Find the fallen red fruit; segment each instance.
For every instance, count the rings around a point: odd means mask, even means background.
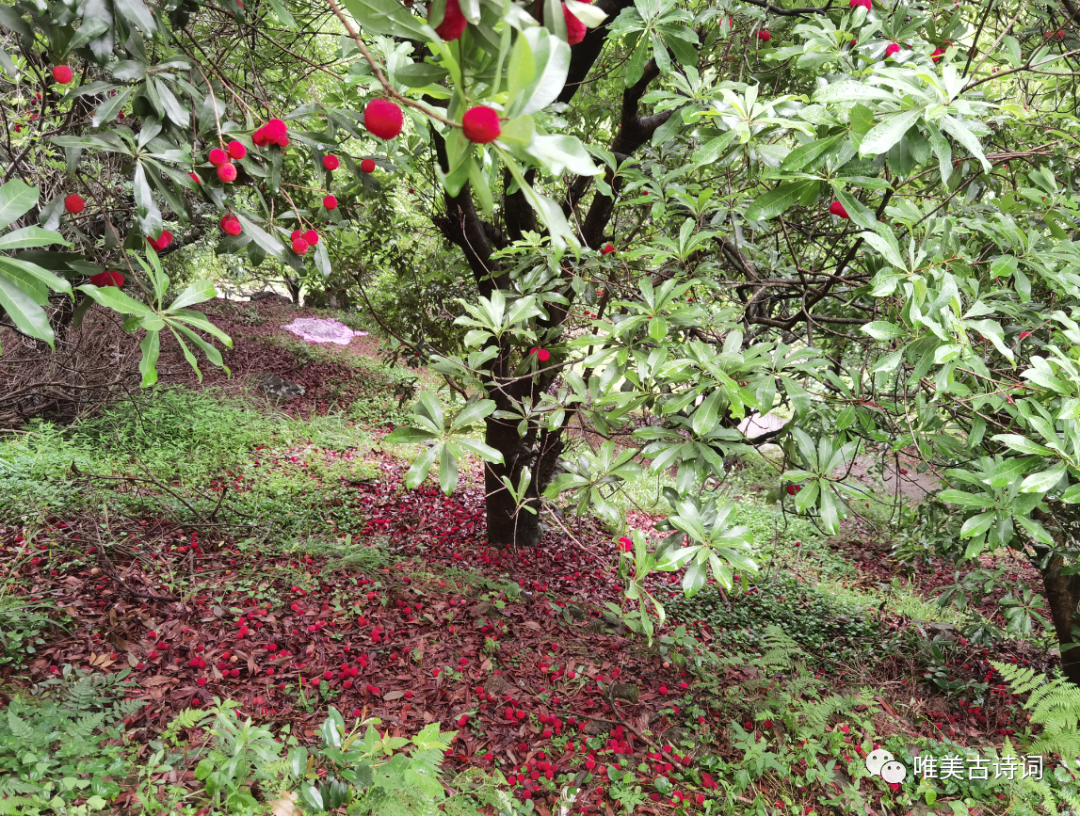
[[[364,124],[366,129],[376,137],[385,140],[390,140],[399,135],[403,127],[404,118],[401,108],[392,101],[380,98],[375,98],[366,105],[364,112]]]
[[[73,73],[70,67],[62,64],[53,67],[51,71],[52,76],[55,82],[59,84],[67,84],[71,82],[73,78]]]
[[[71,214],[78,214],[84,211],[85,207],[85,201],[79,194],[71,194],[66,196],[64,202],[65,210]]]
[[[435,29],[436,33],[445,41],[453,41],[459,39],[463,33],[468,23],[460,8],[459,0],[446,0],[446,4],[442,22]],[[430,15],[430,5],[427,11]]]
[[[501,135],[501,127],[498,112],[491,108],[483,105],[473,107],[466,111],[462,119],[462,123],[465,137],[473,143],[486,144],[494,141]]]

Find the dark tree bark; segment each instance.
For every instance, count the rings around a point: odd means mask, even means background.
[[[1061,652],[1061,671],[1072,683],[1080,685],[1080,575],[1065,572],[1066,562],[1063,556],[1045,547],[1036,546],[1037,559],[1036,564],[1042,576],[1045,595]],[[1070,507],[1057,509],[1052,515],[1037,511],[1034,515],[1050,532],[1059,548],[1075,551],[1080,544],[1080,511]]]
[[[523,437],[518,432],[518,421],[491,417],[486,422],[485,442],[503,454],[504,464],[485,464],[485,481],[488,543],[494,547],[535,546],[543,533],[539,518],[541,495],[553,478],[563,447],[563,431],[574,415],[568,410],[563,427],[550,432],[531,424]],[[502,227],[483,220],[476,209],[467,183],[456,196],[444,195],[445,212],[433,220],[445,238],[463,251],[481,295],[489,298],[494,290],[508,286],[505,270],[491,254],[523,237],[525,232],[539,230],[534,211],[520,191],[503,195]],[[650,60],[640,81],[623,94],[619,131],[609,148],[622,160],[640,148],[671,113],[641,117],[638,103],[660,71]],[[514,349],[504,342],[486,368],[489,392],[499,411],[507,411],[527,397],[535,403],[554,381],[553,373],[509,382]],[[603,50],[607,25],[588,32],[583,42],[573,48],[567,82],[558,101],[570,102]],[[589,247],[598,247],[614,211],[615,199],[596,192],[581,226],[581,241]],[[570,182],[564,207],[568,213],[588,194],[592,179],[580,176]],[[532,475],[522,507],[518,507],[501,480],[506,477],[516,488],[524,468],[529,468]],[[599,0],[598,5],[612,20],[633,0]],[[563,325],[569,309],[553,310],[542,328],[549,330]],[[448,165],[444,142],[433,129],[437,158],[445,173]],[[619,183],[609,171],[607,179],[617,197]],[[532,184],[536,171],[529,170],[526,179]],[[573,301],[573,291],[564,293]]]

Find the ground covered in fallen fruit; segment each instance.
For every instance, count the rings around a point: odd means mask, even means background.
[[[835,540],[761,502],[752,463],[737,478],[737,512],[761,544],[762,572],[725,593],[712,585],[693,599],[681,598],[679,574],[651,579],[650,588],[667,608],[668,620],[651,644],[610,608],[624,608],[614,535],[601,524],[557,507],[536,550],[500,551],[486,546],[479,470],[469,469],[455,494],[444,497],[431,482],[414,491],[403,486],[410,453],[383,445],[399,403],[388,383],[406,381],[408,371],[377,365],[372,342],[360,349],[297,351],[274,330],[292,317],[287,306],[229,306],[238,352],[233,371],[267,370],[308,383],[308,396],[269,411],[254,387],[248,396],[172,383],[149,426],[144,411],[121,408],[72,433],[41,425],[0,451],[0,566],[8,625],[0,670],[0,701],[7,705],[80,669],[103,677],[127,671],[125,695],[146,704],[125,716],[123,739],[134,763],[145,761],[178,713],[233,699],[242,714],[314,746],[331,705],[351,724],[374,717],[393,735],[410,736],[432,722],[455,734],[443,764],[447,774],[478,768],[524,807],[540,813],[910,813],[1003,813],[1030,793],[1001,779],[981,783],[909,779],[892,785],[867,773],[864,756],[882,746],[897,754],[997,753],[1027,732],[1027,717],[988,662],[994,659],[1046,671],[1050,664],[1037,636],[978,642],[926,631],[965,622],[933,602],[945,569],[931,560],[902,568],[877,534],[853,523]],[[149,781],[185,790],[175,813],[204,809],[203,778],[182,767],[162,771]],[[116,772],[109,807],[120,812],[151,812],[137,774]],[[646,484],[626,511],[632,526],[652,529]],[[1002,610],[990,596],[965,613],[993,624]],[[1020,564],[997,565],[1014,580],[1031,580]],[[332,378],[357,384],[331,396]],[[73,808],[89,801],[86,792],[68,798]],[[568,806],[567,785],[580,789]]]

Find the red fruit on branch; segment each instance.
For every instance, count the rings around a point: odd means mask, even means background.
[[[550,358],[550,352],[544,349],[540,349],[537,353],[538,360],[542,363],[547,362]]]
[[[238,236],[242,231],[242,226],[238,219],[230,214],[222,217],[220,224],[222,230],[227,234],[231,236]]]
[[[232,163],[220,165],[217,169],[217,174],[220,180],[224,183],[232,183],[237,177],[237,172],[236,168]]]
[[[327,195],[323,200],[323,205],[325,209],[330,210],[335,210],[338,206],[338,201],[335,196],[331,195]]]
[[[73,78],[73,74],[72,70],[69,66],[62,64],[53,67],[51,71],[52,76],[55,82],[59,84],[65,85],[71,82]]]
[[[322,160],[323,165],[326,170],[331,172],[337,169],[340,165],[339,159],[333,155],[325,155]]]
[[[870,11],[872,7],[872,3],[871,0],[850,0],[849,8],[853,9],[861,7],[868,11]]]
[[[941,57],[945,53],[944,49],[939,47],[934,50],[931,55],[932,61],[936,63],[936,62],[940,61]]]
[[[364,112],[364,126],[372,135],[384,140],[390,140],[399,135],[403,127],[404,118],[401,108],[392,101],[380,98],[371,100],[366,106]]]
[[[157,251],[159,252],[170,246],[173,240],[173,236],[171,232],[167,230],[163,230],[161,234],[157,239],[147,238],[147,242]]]
[[[461,37],[468,23],[460,8],[459,0],[446,0],[446,6],[442,22],[435,29],[436,33],[445,41],[454,41]],[[430,15],[430,4],[427,11]]]
[[[209,162],[216,167],[219,167],[226,164],[230,161],[228,154],[223,150],[219,148],[214,148],[209,152],[208,157]]]
[[[318,243],[319,237],[317,233],[313,230],[307,230],[302,236],[309,245],[314,246]]]
[[[464,134],[469,141],[480,144],[486,144],[494,141],[501,135],[501,128],[498,111],[483,105],[473,107],[466,111],[462,119]]]
[[[192,172],[188,174],[192,180],[197,184],[201,185],[201,179],[196,173]]]
[[[829,209],[830,213],[843,219],[849,219],[849,215],[843,205],[838,201],[833,201]]]
[[[118,271],[108,270],[90,277],[91,284],[100,287],[115,286],[119,288],[123,286],[124,282],[124,276]]]
[[[376,168],[376,164],[374,160],[370,158],[367,158],[361,161],[361,171],[367,174],[373,173]]]
[[[771,33],[765,29],[761,31],[757,32],[757,37],[760,41],[767,42],[771,39]]]
[[[606,255],[614,253],[616,251],[614,246],[610,242],[604,245],[601,251],[601,255]]]
[[[65,210],[71,214],[78,214],[84,211],[85,207],[85,201],[79,194],[69,194],[64,201]]]
[[[587,28],[583,22],[575,15],[570,10],[567,4],[563,3],[562,8],[567,30],[567,41],[569,45],[574,46],[581,42],[584,38],[587,32]]]
[[[302,238],[298,238],[292,241],[292,248],[295,253],[299,255],[303,255],[309,250],[309,243]]]
[[[893,56],[901,51],[901,46],[896,43],[892,43],[887,46],[885,50],[885,54],[886,58]]]
[[[238,141],[232,140],[227,147],[228,156],[235,160],[242,160],[246,155],[246,147]]]

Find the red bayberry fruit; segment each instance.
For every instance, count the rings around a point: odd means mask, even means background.
[[[283,140],[287,142],[287,127],[283,120],[276,118],[269,120],[263,129],[264,137],[270,144],[276,143],[280,145]]]
[[[548,361],[550,358],[550,351],[542,349],[537,352],[537,357],[539,361],[543,363]]]
[[[375,161],[370,158],[364,158],[361,163],[361,168],[362,172],[369,174],[374,172],[376,165]]]
[[[364,112],[364,124],[366,129],[375,136],[384,140],[390,140],[399,135],[403,127],[404,118],[401,108],[392,101],[380,98],[371,100],[366,106]]]
[[[303,237],[301,231],[298,229],[292,231],[290,235],[290,241],[294,241],[302,237]]]
[[[229,156],[225,151],[219,148],[214,148],[209,152],[208,159],[210,163],[216,167],[219,167],[229,162]]]
[[[66,65],[58,65],[53,67],[51,72],[54,81],[60,84],[67,84],[71,82],[73,78],[73,73],[71,68]]]
[[[235,166],[230,163],[228,164],[223,164],[217,168],[217,174],[220,180],[225,183],[232,183],[237,177],[237,171]]]
[[[901,46],[896,43],[892,43],[887,46],[885,50],[885,54],[886,58],[893,56],[901,51]]]
[[[859,7],[861,7],[868,11],[870,11],[872,7],[872,3],[871,0],[850,0],[849,7],[853,9]]]
[[[193,173],[189,173],[190,178],[197,184],[201,185],[201,179],[196,173],[192,172]]]
[[[94,285],[100,287],[114,286],[118,287],[122,287],[124,283],[124,277],[120,272],[110,270],[90,276],[90,282]]]
[[[757,37],[760,41],[767,42],[771,39],[771,33],[765,29],[761,31],[757,32]]]
[[[932,53],[931,57],[933,62],[937,62],[940,61],[941,57],[945,52],[943,48],[936,48]]]
[[[498,112],[487,106],[473,106],[466,112],[462,119],[464,134],[469,141],[481,144],[486,144],[494,141],[501,135],[501,128]]]
[[[601,251],[601,255],[606,255],[614,253],[616,251],[614,246],[610,242],[604,245]]]
[[[196,681],[198,686],[202,687],[206,685],[207,684],[207,680],[205,677],[201,677]]]
[[[227,146],[228,155],[235,160],[242,160],[246,155],[246,147],[238,141],[233,140]]]
[[[261,147],[266,146],[269,142],[267,135],[264,128],[259,128],[253,135],[253,141],[256,146]]]
[[[339,159],[333,155],[325,155],[322,161],[324,168],[328,171],[335,171],[340,165]]]
[[[221,229],[227,234],[233,236],[239,235],[242,231],[242,225],[236,217],[230,214],[225,216],[221,220]]]
[[[327,195],[323,200],[323,204],[324,208],[328,210],[332,210],[336,209],[338,205],[338,201],[335,196],[331,195]]]
[[[64,202],[65,210],[71,214],[78,214],[84,211],[85,207],[85,201],[79,194],[71,194],[66,196]]]
[[[309,230],[304,232],[302,237],[309,245],[314,246],[318,243],[319,237],[317,233],[313,230]]]
[[[298,238],[292,241],[292,248],[295,253],[299,255],[303,255],[309,250],[309,243],[302,238]]]
[[[849,215],[843,205],[838,201],[834,201],[829,208],[830,213],[843,219],[849,219]]]
[[[459,39],[467,26],[467,21],[460,8],[459,0],[446,0],[446,5],[443,20],[435,29],[436,33],[445,41],[453,41]],[[430,12],[430,5],[428,11]]]
[[[563,2],[562,7],[567,30],[567,41],[569,45],[573,46],[581,42],[584,38],[587,32],[587,28],[583,22],[575,15],[570,10],[567,5]]]
[[[157,251],[160,251],[170,246],[173,240],[173,236],[171,232],[164,229],[158,239],[147,238],[147,242]]]

